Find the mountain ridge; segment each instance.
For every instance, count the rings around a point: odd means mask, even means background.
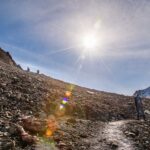
[[[5,51],[5,50],[0,47],[0,61],[1,61],[11,66],[17,67],[21,69],[21,66],[16,64],[16,63],[13,59],[10,53]]]

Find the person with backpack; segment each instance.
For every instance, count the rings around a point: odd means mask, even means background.
[[[141,116],[145,121],[146,119],[145,114],[144,113],[142,101],[142,96],[141,98],[140,93],[136,94],[136,95],[134,99],[135,100],[135,104],[137,115],[137,119],[139,120]]]

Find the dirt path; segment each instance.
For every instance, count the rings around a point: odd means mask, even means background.
[[[129,139],[125,136],[122,130],[122,128],[129,122],[133,120],[124,120],[122,121],[117,121],[106,123],[105,128],[104,126],[103,131],[100,127],[100,129],[97,129],[97,133],[94,138],[88,139],[88,141],[90,144],[90,146],[88,150],[120,150],[135,150],[134,143]]]
[[[104,133],[106,140],[106,142],[110,143],[110,144],[114,149],[121,150],[135,150],[134,145],[133,147],[133,142],[131,140],[127,139],[125,135],[124,135],[122,131],[122,127],[128,122],[131,120],[127,120],[125,121],[117,121],[108,123],[105,128]]]

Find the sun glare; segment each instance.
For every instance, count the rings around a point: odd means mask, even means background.
[[[97,48],[98,44],[98,40],[96,36],[97,35],[91,34],[86,34],[88,35],[84,35],[82,39],[82,44],[85,49],[92,49],[90,50]]]

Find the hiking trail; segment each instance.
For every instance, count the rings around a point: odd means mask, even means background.
[[[93,138],[89,139],[89,141],[91,144],[89,150],[109,150],[113,149],[120,150],[135,150],[134,144],[133,141],[132,141],[125,136],[122,130],[122,128],[129,122],[133,120],[124,120],[120,121],[115,121],[107,123],[106,124],[102,132],[101,129],[98,134]]]
[[[105,137],[107,142],[112,144],[112,146],[118,150],[135,150],[135,147],[133,145],[133,141],[132,141],[125,136],[122,130],[122,127],[125,126],[126,123],[132,120],[123,120],[121,121],[116,121],[108,123],[105,127],[104,132]]]

